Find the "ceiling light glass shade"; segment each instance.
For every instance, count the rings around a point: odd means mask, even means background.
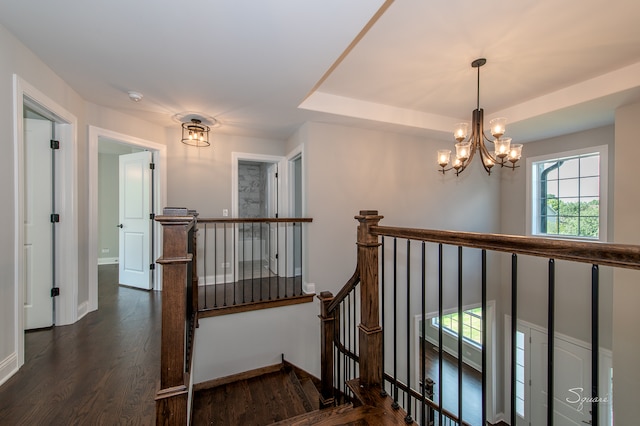
[[[182,143],[192,146],[201,147],[211,146],[208,139],[210,130],[209,126],[202,124],[201,120],[192,118],[190,122],[182,123]]]
[[[460,142],[456,144],[455,143],[456,151],[456,158],[463,162],[467,160],[469,158],[470,154],[471,143],[469,142]]]
[[[523,145],[521,144],[513,144],[510,149],[509,156],[508,158],[510,162],[514,163],[520,159],[522,154],[522,149]]]
[[[443,149],[442,150],[438,150],[438,164],[442,167],[446,166],[449,162],[450,160],[451,150]]]
[[[491,133],[495,138],[499,138],[503,136],[506,130],[506,125],[507,119],[503,117],[498,117],[500,118],[495,118],[491,120],[490,119],[489,125],[490,124]]]
[[[494,140],[494,145],[495,151],[494,153],[496,157],[500,159],[504,159],[508,155],[510,151],[511,138],[505,138],[501,139]]]
[[[468,123],[457,123],[455,127],[454,134],[454,138],[459,142],[461,142],[467,137],[468,133]]]

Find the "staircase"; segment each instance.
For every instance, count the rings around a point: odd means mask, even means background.
[[[281,426],[334,425],[393,425],[404,424],[405,413],[401,410],[394,410],[391,406],[392,402],[390,398],[380,396],[378,391],[368,392],[360,388],[358,380],[351,381],[348,385],[356,397],[356,403],[321,409],[319,404],[320,396],[316,385],[317,379],[285,362],[283,364],[272,366],[198,385],[194,389],[193,415],[192,422],[193,426],[210,425],[253,425],[257,426],[276,425]]]

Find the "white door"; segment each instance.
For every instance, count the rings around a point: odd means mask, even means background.
[[[24,235],[24,303],[25,329],[33,329],[47,327],[53,325],[53,301],[51,296],[52,280],[52,226],[51,222],[52,194],[51,180],[52,176],[50,139],[52,134],[52,124],[49,120],[31,119],[24,119],[24,126]]]
[[[119,284],[148,290],[152,288],[150,269],[151,262],[150,253],[150,240],[152,221],[150,217],[151,193],[151,174],[150,165],[152,161],[152,153],[147,151],[119,156],[119,225],[120,229],[119,248]]]
[[[583,426],[591,422],[591,404],[587,402],[582,403],[582,398],[591,398],[591,350],[556,337],[555,341],[554,356],[554,424],[560,426]],[[546,425],[547,413],[547,333],[531,329],[531,425]]]

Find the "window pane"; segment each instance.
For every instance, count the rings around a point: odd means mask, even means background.
[[[583,157],[580,159],[581,175],[584,176],[599,176],[599,155],[591,155],[593,156]]]
[[[597,197],[599,194],[599,177],[590,177],[586,178],[582,178],[580,181],[580,197]]]
[[[579,158],[575,158],[571,159],[568,159],[563,162],[559,169],[559,177],[562,179],[579,177]]]
[[[580,179],[576,178],[571,178],[573,179],[561,180],[559,182],[559,192],[558,196],[563,197],[577,197],[579,194],[579,185]]]

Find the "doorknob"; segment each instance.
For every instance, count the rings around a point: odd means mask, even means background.
[[[122,229],[123,228],[123,224],[119,224],[119,225],[116,226],[120,228]]]

